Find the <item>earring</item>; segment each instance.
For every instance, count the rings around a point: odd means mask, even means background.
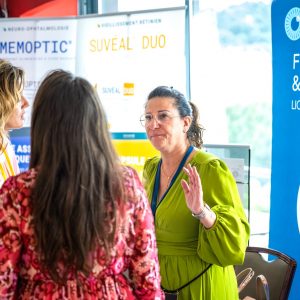
[[[187,130],[183,129],[183,133],[186,133],[186,131]]]

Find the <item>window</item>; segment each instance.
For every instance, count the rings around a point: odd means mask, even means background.
[[[270,176],[271,157],[272,79],[271,34],[271,1],[250,1],[236,0],[218,1],[200,0],[198,9],[193,9],[194,14],[191,18],[191,99],[199,106],[202,123],[206,129],[203,142],[214,144],[247,144],[251,147],[250,201],[251,205],[250,220],[252,235],[249,243],[258,246],[267,246],[268,242],[269,222]]]
[[[191,100],[198,105],[202,124],[206,129],[204,137],[204,144],[239,144],[250,145],[251,151],[250,194],[250,221],[252,233],[249,245],[268,246],[270,183],[272,124],[272,67],[271,44],[271,0],[225,0],[221,1],[199,0],[192,0],[190,4],[190,68]],[[186,5],[184,0],[119,0],[111,1],[103,0],[98,2],[99,13],[144,10],[180,6]]]

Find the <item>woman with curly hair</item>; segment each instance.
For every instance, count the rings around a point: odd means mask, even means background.
[[[21,68],[14,66],[6,60],[0,59],[0,188],[8,177],[19,173],[19,169],[15,154],[9,139],[8,132],[9,130],[23,127],[25,112],[25,108],[29,106],[28,102],[22,93],[24,86],[24,72]]]

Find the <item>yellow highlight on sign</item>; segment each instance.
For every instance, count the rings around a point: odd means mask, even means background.
[[[124,93],[123,91],[124,96],[134,96],[134,83],[124,83],[123,89],[124,87]]]
[[[128,165],[134,168],[138,173],[141,179],[142,177],[142,173],[144,164],[147,159],[156,155],[159,155],[159,153],[151,144],[148,140],[113,140],[113,144],[116,150],[116,151],[119,156],[121,161],[124,165]]]

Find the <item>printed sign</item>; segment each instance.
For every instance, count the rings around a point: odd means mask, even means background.
[[[299,262],[300,260],[299,203],[300,171],[299,148],[300,150],[300,136],[299,132],[300,124],[300,4],[298,0],[277,0],[272,3],[272,42],[273,64],[273,125],[272,158],[271,195],[270,222],[270,239],[269,243],[270,247],[283,252],[291,256]],[[298,267],[289,299],[299,299],[300,289],[300,270]]]
[[[0,24],[0,57],[9,60],[14,64],[23,68],[26,73],[26,79],[24,95],[32,106],[34,96],[40,82],[48,71],[57,68],[68,70],[89,80],[97,90],[106,112],[110,130],[113,137],[123,141],[127,145],[126,141],[131,144],[133,139],[146,138],[144,129],[139,122],[147,96],[152,89],[159,85],[173,86],[182,91],[186,90],[185,20],[185,7],[180,7],[175,9],[101,16],[68,18],[42,19],[3,19]],[[16,149],[22,144],[27,150],[30,143],[28,134],[29,130],[21,131],[13,130],[10,135]],[[25,129],[30,127],[31,108],[26,111]],[[124,156],[125,146],[117,149],[120,156]],[[20,156],[20,162],[24,159],[23,169],[27,169],[26,158]],[[133,152],[132,157],[137,157]],[[19,135],[26,132],[24,136]]]
[[[78,63],[76,67],[76,73],[89,79],[96,87],[107,113],[111,132],[145,132],[139,121],[144,108],[144,104],[147,96],[152,89],[159,85],[175,86],[180,90],[186,91],[186,69],[185,44],[185,15],[183,9],[171,11],[158,11],[145,13],[78,19],[78,33],[77,38],[80,43],[77,49]]]
[[[142,140],[113,140],[113,143],[118,154],[119,154],[120,160],[124,165],[128,165],[134,168],[138,173],[142,180],[142,176],[143,168],[145,161],[149,158],[159,154],[157,150],[153,148],[149,141],[141,139]]]

